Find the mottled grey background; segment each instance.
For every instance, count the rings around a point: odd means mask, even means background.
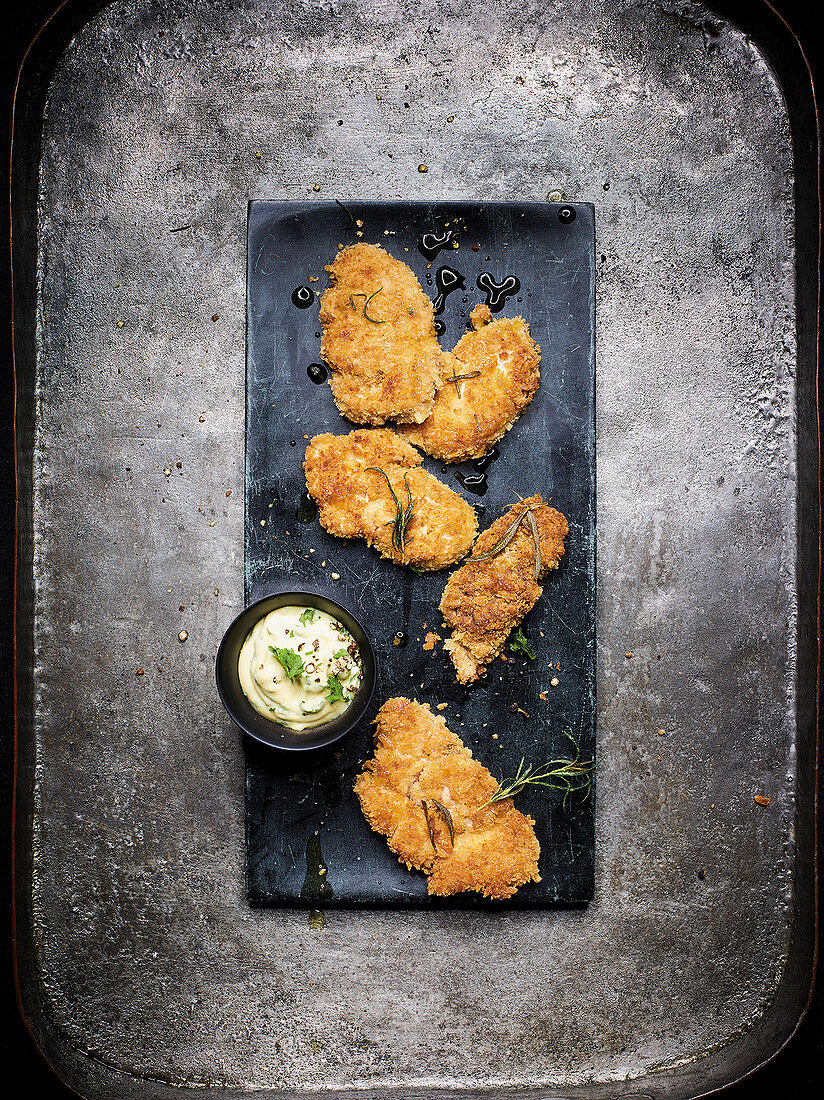
[[[765,61],[744,35],[690,2],[526,0],[514,11],[466,3],[138,1],[112,3],[72,41],[54,76],[44,127],[40,207],[38,379],[35,466],[35,720],[34,819],[33,928],[43,1025],[87,1096],[158,1095],[162,1083],[247,1090],[458,1088],[603,1085],[605,1093],[703,1056],[741,1036],[765,1014],[784,970],[793,904],[795,532],[793,186],[786,106]],[[245,214],[248,197],[543,199],[552,189],[597,205],[598,612],[599,784],[595,901],[586,911],[487,913],[329,912],[321,930],[298,911],[249,910],[243,895],[243,748],[214,694],[213,659],[222,631],[243,603]]]

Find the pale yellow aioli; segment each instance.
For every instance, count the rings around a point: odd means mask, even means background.
[[[238,670],[242,690],[253,707],[264,716],[296,730],[310,729],[331,721],[347,709],[359,689],[362,678],[362,663],[358,647],[350,632],[328,614],[316,608],[286,606],[274,610],[255,623],[240,651]]]

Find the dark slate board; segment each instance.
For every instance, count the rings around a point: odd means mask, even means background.
[[[255,905],[438,907],[490,907],[474,894],[436,901],[428,898],[424,875],[404,868],[362,816],[351,786],[372,746],[371,720],[382,702],[399,694],[446,707],[446,722],[496,776],[512,776],[522,758],[537,764],[570,754],[569,731],[578,741],[584,758],[594,758],[595,562],[594,377],[594,211],[590,204],[563,204],[577,215],[571,222],[559,204],[493,203],[349,203],[353,217],[363,223],[363,240],[380,244],[410,265],[434,299],[434,275],[444,263],[465,275],[467,290],[453,292],[445,301],[443,347],[452,347],[466,327],[469,310],[485,296],[474,287],[479,272],[517,276],[522,287],[497,316],[523,315],[542,350],[540,390],[502,443],[484,496],[462,495],[485,509],[482,530],[517,498],[539,491],[569,518],[570,534],[561,567],[544,581],[544,595],[523,623],[538,656],[493,663],[487,683],[467,689],[458,685],[446,653],[421,649],[428,628],[446,636],[437,607],[449,571],[419,576],[382,559],[359,540],[344,542],[326,534],[316,519],[298,520],[305,484],[301,466],[307,439],[320,432],[346,433],[355,427],[338,414],[328,386],[311,382],[306,367],[319,361],[318,300],[305,310],[292,305],[294,288],[310,285],[319,296],[338,245],[357,240],[343,207],[331,204],[254,201],[249,205],[247,295],[246,601],[292,585],[320,587],[351,607],[372,633],[379,664],[378,687],[367,720],[332,751],[284,757],[248,741],[246,786],[247,894]],[[523,887],[507,905],[522,908],[585,903],[593,893],[594,796],[562,806],[560,793],[527,788],[515,803],[536,820],[542,882]],[[426,232],[442,231],[445,223],[460,229],[460,248],[443,250],[429,267],[416,244]],[[426,458],[425,467],[460,492],[455,472],[472,473],[470,463],[450,467]],[[396,630],[409,633],[407,648],[392,645]]]

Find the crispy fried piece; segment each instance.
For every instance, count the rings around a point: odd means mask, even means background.
[[[309,493],[318,504],[320,522],[331,534],[345,538],[360,537],[379,550],[381,555],[402,564],[415,565],[424,570],[437,570],[454,563],[466,555],[478,530],[475,510],[455,492],[421,468],[422,456],[390,429],[358,429],[345,436],[326,434],[314,437],[308,445],[303,463]],[[392,496],[393,491],[404,513],[408,507],[411,493],[411,516],[399,545],[397,522],[399,508]]]
[[[534,819],[515,810],[512,798],[484,805],[498,788],[498,783],[457,736],[448,730],[443,718],[432,713],[428,705],[403,698],[392,698],[381,707],[376,719],[376,750],[353,787],[371,828],[387,836],[389,847],[408,868],[415,867],[427,873],[429,894],[445,896],[472,890],[494,899],[508,899],[527,881],[540,881],[538,870],[539,845],[533,829]]]
[[[463,684],[476,680],[487,664],[500,654],[510,632],[533,606],[544,590],[537,582],[534,542],[527,512],[534,518],[539,537],[540,553],[539,579],[557,567],[564,552],[564,540],[569,530],[566,518],[536,495],[514,505],[479,536],[473,548],[473,556],[449,578],[440,603],[445,622],[452,628],[452,637],[444,643],[456,668],[458,681]],[[496,556],[484,561],[472,560],[491,551],[522,515],[526,516],[511,540]]]
[[[528,325],[521,317],[493,320],[488,306],[479,305],[470,313],[474,330],[463,335],[452,352],[454,369],[448,369],[430,415],[421,424],[405,425],[400,429],[406,438],[428,454],[448,462],[482,457],[511,427],[532,399],[539,385],[540,348],[530,336]]]
[[[380,425],[389,420],[420,422],[431,412],[447,359],[440,348],[435,331],[433,305],[410,268],[375,244],[359,243],[342,249],[328,269],[332,285],[322,293],[320,308],[322,330],[321,355],[331,368],[331,391],[341,413],[356,423]]]

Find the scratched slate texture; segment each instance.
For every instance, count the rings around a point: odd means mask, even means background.
[[[115,0],[75,35],[57,64],[44,122],[39,203],[38,340],[31,461],[32,533],[33,665],[23,688],[33,715],[18,779],[30,805],[31,878],[19,886],[34,943],[22,992],[43,1047],[86,1097],[364,1091],[368,1096],[451,1089],[464,1096],[511,1088],[566,1095],[688,1095],[711,1083],[711,1050],[740,1050],[768,1015],[788,958],[794,897],[795,758],[796,488],[793,183],[788,115],[768,64],[746,35],[697,4],[623,0],[526,0],[515,8],[439,0],[427,5],[299,0]],[[484,911],[326,910],[323,921],[291,908],[250,909],[244,889],[244,749],[214,692],[213,662],[222,631],[243,605],[245,258],[248,199],[541,200],[554,188],[597,206],[598,796],[594,899],[585,910]]]
[[[443,718],[497,776],[513,776],[523,759],[536,766],[580,752],[583,761],[595,758],[595,660],[594,217],[586,204],[351,203],[350,216],[335,204],[263,202],[250,203],[247,270],[246,601],[286,586],[321,586],[351,607],[371,632],[380,678],[370,711],[345,743],[301,759],[258,750],[248,753],[246,781],[246,876],[248,897],[257,904],[432,906],[473,907],[484,904],[477,894],[431,900],[423,876],[404,867],[364,819],[351,783],[372,749],[374,713],[386,699],[401,695],[444,707]],[[380,243],[409,265],[434,298],[441,266],[460,272],[465,286],[448,294],[439,317],[445,327],[440,346],[452,348],[468,326],[469,311],[487,296],[475,284],[484,270],[499,282],[513,274],[521,285],[495,316],[524,316],[542,353],[542,384],[529,407],[499,445],[500,457],[488,468],[485,494],[463,493],[482,510],[481,530],[517,499],[539,491],[567,516],[571,530],[561,567],[543,582],[544,595],[523,622],[536,655],[492,664],[485,682],[465,688],[457,684],[452,663],[439,644],[431,652],[421,649],[428,631],[447,636],[437,607],[450,571],[417,575],[386,560],[359,540],[340,541],[321,529],[315,508],[306,509],[303,458],[308,438],[327,431],[343,436],[356,427],[336,410],[329,386],[311,382],[306,368],[319,360],[319,299],[340,238],[354,243],[360,224],[364,240]],[[520,908],[589,901],[593,888],[594,795],[568,798],[533,787],[519,796],[518,807],[533,817],[541,851],[540,882],[524,885],[509,904]],[[458,231],[459,249],[447,248],[428,264],[417,242],[448,225]],[[459,474],[473,474],[471,462],[450,466],[427,458],[423,465],[460,493]],[[315,301],[307,309],[293,305],[293,291],[312,287]],[[393,644],[398,631],[410,638],[406,647]],[[568,223],[559,211],[575,211]]]

